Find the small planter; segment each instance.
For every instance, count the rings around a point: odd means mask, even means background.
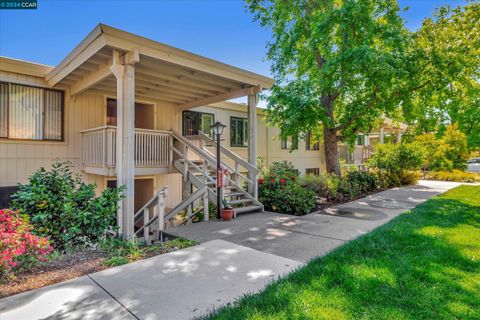
[[[234,210],[231,208],[225,208],[220,210],[222,220],[227,221],[231,221],[233,219],[234,215]]]

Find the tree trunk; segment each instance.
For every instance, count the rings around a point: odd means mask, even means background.
[[[337,133],[337,129],[332,129],[324,128],[324,149],[326,164],[326,169],[328,173],[333,173],[339,175],[341,174],[340,170],[339,159],[339,155],[337,147],[338,140]]]

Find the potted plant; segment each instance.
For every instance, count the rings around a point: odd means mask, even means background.
[[[233,219],[234,215],[234,210],[226,199],[223,199],[222,201],[223,207],[220,211],[222,220],[226,221],[230,221]]]

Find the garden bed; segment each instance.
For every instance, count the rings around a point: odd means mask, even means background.
[[[17,272],[14,279],[5,284],[0,284],[0,298],[39,288],[107,269],[112,267],[131,262],[182,249],[196,244],[195,242],[183,239],[174,239],[161,244],[157,244],[150,246],[143,246],[124,248],[119,249],[118,244],[107,249],[81,251],[52,257],[49,262],[40,262],[35,267]]]

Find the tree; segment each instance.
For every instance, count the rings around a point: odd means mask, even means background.
[[[393,113],[400,102],[403,82],[398,79],[404,79],[408,73],[405,69],[409,36],[399,15],[399,7],[396,0],[350,0],[332,1],[303,0],[291,1],[247,0],[247,6],[263,26],[272,30],[273,40],[268,46],[268,58],[273,62],[272,69],[276,82],[268,99],[267,113],[271,123],[282,128],[282,135],[305,137],[305,131],[314,131],[318,138],[323,137],[327,171],[340,174],[337,146],[339,140],[352,142],[357,131],[369,132],[378,117],[383,114]]]
[[[415,56],[412,65],[417,72],[412,74],[411,81],[422,84],[421,88],[413,92],[410,100],[411,106],[405,109],[407,119],[410,123],[415,124],[419,133],[438,131],[442,132],[446,130],[448,124],[456,124],[460,130],[466,134],[470,149],[476,149],[480,148],[480,17],[480,3],[472,3],[461,7],[451,8],[447,6],[439,8],[433,17],[424,20],[421,28],[413,34],[413,45]]]

